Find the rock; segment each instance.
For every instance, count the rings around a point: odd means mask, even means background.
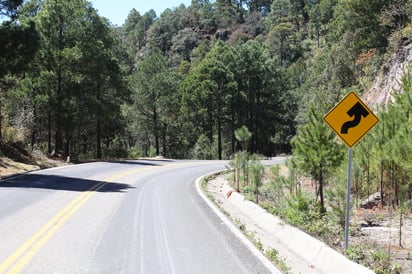
[[[363,200],[361,204],[361,208],[366,209],[372,209],[376,207],[380,204],[381,200],[381,194],[380,192],[376,192],[368,197],[367,199]]]
[[[412,61],[412,39],[406,37],[399,46],[399,48],[392,56],[381,70],[369,89],[366,92],[363,96],[363,98],[368,105],[377,106],[386,106],[394,99],[393,95],[397,92],[402,92],[401,81],[403,77],[408,70],[408,68]]]

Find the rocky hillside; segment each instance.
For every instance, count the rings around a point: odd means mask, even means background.
[[[398,91],[402,93],[401,86],[401,81],[412,61],[412,37],[403,39],[401,46],[399,48],[386,63],[383,67],[374,81],[371,87],[367,90],[363,96],[367,104],[377,107],[378,106],[386,106],[389,102],[393,101],[393,94]]]

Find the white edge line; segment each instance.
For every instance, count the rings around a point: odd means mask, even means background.
[[[206,203],[223,222],[225,223],[235,236],[237,236],[241,241],[265,266],[269,270],[273,273],[282,274],[282,272],[266,257],[258,250],[256,246],[251,243],[246,237],[217,207],[214,203],[209,200],[203,192],[201,188],[201,183],[202,179],[208,176],[221,172],[222,170],[210,173],[209,173],[200,177],[196,179],[196,188],[198,193],[203,199]]]
[[[30,172],[31,173],[33,174],[40,173],[43,171],[52,171],[62,169],[77,167],[89,164],[91,163],[82,163],[80,164],[70,164],[59,166],[49,168],[41,169]],[[99,163],[99,161],[95,162],[91,162],[94,163]]]

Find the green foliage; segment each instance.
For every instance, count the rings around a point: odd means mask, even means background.
[[[102,145],[115,146],[116,137],[124,142],[120,147],[135,147],[140,149],[142,155],[150,155],[150,147],[155,147],[156,153],[171,157],[189,157],[192,152],[202,158],[226,158],[241,149],[234,132],[244,124],[252,135],[247,145],[249,152],[272,156],[280,152],[290,152],[290,141],[296,133],[296,124],[311,124],[310,109],[315,105],[320,115],[336,102],[345,91],[368,85],[381,65],[383,56],[389,47],[387,36],[394,45],[407,34],[411,11],[406,8],[409,2],[401,0],[392,1],[374,0],[366,5],[362,0],[337,1],[333,0],[307,1],[193,1],[189,8],[182,5],[174,9],[168,9],[158,16],[151,10],[143,15],[132,9],[122,27],[115,27],[99,16],[90,3],[83,0],[66,1],[50,0],[21,2],[23,1],[1,1],[0,12],[11,20],[1,25],[0,62],[1,116],[13,126],[23,126],[28,130],[27,142],[39,144],[50,152],[54,151],[103,157],[105,152],[112,154],[111,149],[103,149]],[[399,134],[386,149],[394,160],[386,160],[382,167],[401,168],[399,184],[406,184],[410,168],[407,157],[409,133],[401,127],[393,127]],[[324,174],[309,161],[298,160],[300,169],[311,176],[328,178],[336,166],[326,167],[341,156],[340,152],[323,167],[329,174]],[[378,159],[369,161],[370,174],[376,176]],[[391,110],[387,118],[396,123],[399,114]],[[406,143],[402,151],[393,149],[397,141]],[[308,152],[318,163],[322,153],[313,154],[316,149]],[[376,152],[380,149],[370,146],[370,156]],[[370,188],[360,184],[362,195]],[[214,149],[206,156],[205,146]],[[243,176],[246,185],[248,180],[247,171]],[[302,126],[297,135],[305,134]],[[324,102],[326,106],[319,106],[316,102]],[[201,136],[208,138],[207,145]]]
[[[129,13],[127,19],[126,17],[125,23],[122,29],[125,37],[126,42],[130,45],[129,50],[130,50],[129,54],[136,58],[137,50],[141,49],[145,46],[146,42],[146,32],[150,27],[153,23],[156,17],[152,13],[148,12],[142,16],[139,12],[133,9]]]
[[[372,255],[372,259],[377,262],[378,262],[378,266],[379,267],[375,268],[376,273],[391,273],[390,270],[390,258],[389,254],[385,251],[381,249],[379,249],[374,251],[373,251],[371,255]]]
[[[192,155],[191,153],[192,158],[197,159],[206,160],[210,160],[215,158],[214,150],[214,146],[213,142],[210,142],[209,138],[205,137],[207,136],[203,134],[201,135],[200,135],[198,140],[196,144],[194,146],[192,150]]]
[[[301,190],[298,175],[298,171],[294,164],[295,164],[293,160],[287,159],[285,166],[287,169],[287,175],[280,175],[280,166],[276,165],[270,168],[272,179],[270,183],[271,189],[273,189],[272,199],[274,199],[277,204],[286,199],[295,195],[299,194]]]
[[[341,165],[344,158],[343,147],[336,139],[334,132],[323,122],[322,117],[323,113],[319,109],[315,110],[313,107],[309,113],[309,123],[303,126],[299,129],[297,134],[292,141],[293,152],[297,166],[301,171],[315,180],[319,183],[319,196],[322,211],[325,211],[325,205],[323,191],[325,185],[327,181],[338,167]]]
[[[198,41],[198,34],[190,28],[186,28],[182,30],[180,30],[177,34],[177,35],[172,38],[172,42],[171,51],[176,53],[184,60],[189,61],[191,52],[197,45]]]
[[[250,176],[250,180],[252,184],[253,188],[253,193],[255,197],[255,201],[258,205],[259,201],[259,198],[260,192],[259,188],[261,187],[263,182],[262,181],[264,173],[264,167],[259,158],[256,154],[254,154],[250,156],[249,163],[249,167],[248,168]]]
[[[294,132],[293,121],[294,113],[295,109],[289,100],[294,100],[287,91],[287,84],[282,70],[277,69],[270,59],[270,55],[267,49],[260,43],[254,40],[252,40],[236,47],[237,54],[235,76],[238,85],[237,90],[234,94],[235,118],[236,116],[243,126],[245,124],[252,134],[250,145],[250,150],[253,154],[257,152],[268,155],[272,153],[274,148],[271,143],[272,137],[278,134],[283,138],[287,139],[290,131]],[[281,126],[289,122],[288,131]]]
[[[294,43],[297,39],[296,34],[293,30],[293,26],[288,23],[281,23],[274,26],[271,30],[266,41],[266,42],[271,50],[273,55],[275,56],[276,63],[280,66],[288,65],[299,57],[300,53],[299,44]]]
[[[148,153],[148,157],[152,158],[157,156],[158,154],[156,152],[156,147],[155,149],[152,145],[151,147],[150,145]]]
[[[30,111],[34,118],[31,125],[31,134],[32,144],[38,140],[42,143],[47,143],[48,151],[53,151],[67,155],[72,154],[90,155],[87,150],[93,145],[96,157],[102,157],[102,142],[111,143],[124,126],[120,117],[120,105],[127,96],[121,68],[115,54],[122,52],[113,31],[108,25],[86,1],[78,0],[69,2],[50,0],[39,5],[31,0],[22,11],[21,22],[28,22],[32,19],[35,21],[40,38],[40,47],[20,88],[25,90],[25,97],[30,103]]]
[[[246,151],[242,151],[237,153],[238,157],[239,171],[239,175],[240,177],[243,171],[243,185],[246,186],[249,184],[249,153]]]
[[[142,127],[149,136],[145,135],[143,141],[137,134],[134,136],[135,142],[142,144],[146,147],[150,147],[154,143],[155,155],[163,155],[167,156],[173,148],[174,144],[167,141],[174,141],[178,134],[177,129],[178,125],[176,119],[179,111],[178,104],[179,99],[177,95],[179,82],[178,75],[169,69],[163,56],[158,52],[153,52],[153,54],[140,64],[136,72],[131,76],[130,85],[132,92],[132,104],[128,110],[127,115],[135,117],[129,123],[129,127],[132,132],[135,128]]]
[[[327,242],[333,242],[337,235],[334,222],[324,216],[321,212],[321,205],[306,194],[300,192],[297,194],[286,198],[286,203],[281,204],[274,207],[268,204],[263,205],[268,211],[281,217],[288,223],[301,229],[312,235],[323,238]]]
[[[390,255],[387,250],[374,246],[370,243],[364,243],[360,244],[351,244],[345,252],[347,257],[353,261],[364,265],[371,269],[373,269],[375,273],[385,274],[394,273],[402,273],[402,269],[399,265],[391,264],[391,260]]]
[[[234,57],[231,49],[222,43],[217,43],[215,46],[199,64],[199,65],[192,69],[189,74],[182,83],[182,113],[185,118],[194,128],[193,134],[199,135],[199,131],[206,134],[210,143],[213,143],[213,136],[217,133],[217,154],[219,159],[223,159],[223,132],[230,128],[230,124],[226,122],[231,110],[230,97],[236,88],[236,84],[233,73],[230,67]]]
[[[288,222],[289,223],[293,225],[300,225],[300,226],[304,225],[307,219],[307,215],[309,210],[309,202],[308,197],[304,196],[301,192],[295,196],[291,197],[287,200],[287,204],[288,206],[285,213],[285,217]]]
[[[402,81],[402,85],[403,93],[395,95],[395,102],[390,104],[387,109],[379,112],[380,121],[377,125],[354,149],[356,165],[361,167],[358,174],[365,174],[362,179],[361,175],[359,181],[364,182],[358,188],[359,195],[368,196],[375,188],[384,193],[392,193],[390,199],[394,201],[401,207],[404,199],[402,195],[402,188],[410,188],[410,175],[411,169],[410,160],[411,145],[410,126],[411,100],[410,100],[412,88],[409,72],[407,73]]]
[[[388,29],[380,23],[380,16],[382,9],[386,6],[388,2],[383,0],[376,0],[370,1],[367,6],[362,0],[351,0],[349,1],[339,1],[334,10],[334,17],[331,22],[328,38],[329,42],[337,42],[346,39],[350,39],[350,46],[349,50],[354,50],[355,54],[359,54],[363,49],[367,49],[375,47],[383,47],[387,46],[387,41]]]
[[[247,232],[246,235],[249,240],[261,251],[263,251],[263,245],[260,240],[258,237],[257,239],[255,233],[251,232]]]
[[[7,74],[15,74],[22,73],[26,70],[28,65],[32,60],[39,47],[39,39],[37,31],[35,29],[35,24],[32,20],[28,24],[23,25],[12,22],[5,21],[0,24],[0,80]]]
[[[0,140],[4,141],[2,131],[6,131],[3,127],[3,118],[8,116],[4,114],[4,105],[9,108],[14,102],[12,96],[8,96],[9,92],[18,93],[14,85],[19,86],[19,84],[14,77],[24,75],[40,46],[39,39],[39,35],[36,30],[36,26],[33,20],[23,20],[17,22],[19,10],[24,1],[19,0],[9,0],[7,1],[0,1],[0,17],[3,19],[0,23],[0,110]],[[5,104],[4,101],[11,99],[11,104]],[[10,21],[6,21],[5,17],[9,17]],[[11,115],[18,116],[11,111]],[[14,131],[14,128],[7,131]]]
[[[336,179],[332,180],[326,192],[326,196],[329,205],[331,209],[327,212],[330,219],[332,220],[343,230],[345,226],[346,202],[346,180]]]
[[[322,116],[349,90],[361,91],[369,86],[389,49],[396,48],[411,29],[410,1],[359,0],[273,1],[193,1],[191,6],[165,10],[159,17],[152,10],[142,15],[133,8],[122,27],[115,27],[99,16],[89,2],[82,0],[64,1],[58,0],[28,1],[21,7],[22,1],[0,1],[0,13],[11,19],[0,26],[0,105],[4,138],[11,140],[20,139],[46,150],[87,157],[133,157],[162,155],[175,158],[222,159],[235,155],[231,164],[237,172],[235,179],[238,188],[282,217],[312,233],[330,238],[339,234],[344,218],[344,187],[342,170],[345,149],[322,120]],[[395,102],[381,111],[379,125],[354,148],[354,197],[361,198],[378,189],[393,196],[392,201],[401,207],[400,216],[407,208],[412,168],[412,142],[411,129],[412,82],[409,73],[402,82],[403,93],[395,96]],[[288,164],[289,173],[281,177],[279,170],[273,168],[274,179],[262,186],[263,168],[257,156],[249,156],[248,152],[271,156],[281,152],[290,152],[291,146],[295,158]],[[300,187],[301,174],[316,180],[316,195],[320,201],[303,196]],[[365,259],[355,247],[351,252],[354,258]],[[377,252],[372,258],[384,262],[384,256]]]
[[[15,20],[16,19],[18,15],[18,11],[20,7],[23,3],[23,0],[1,0],[0,3],[0,16],[4,16],[8,17],[13,20]]]
[[[137,146],[133,147],[128,149],[128,153],[127,157],[130,158],[135,159],[143,156],[142,152],[141,151],[140,147],[135,147]]]
[[[241,151],[233,155],[233,161],[232,159],[229,163],[229,167],[233,168],[234,173],[233,174],[233,180],[235,184],[236,189],[239,193],[240,189],[240,173],[243,167]]]
[[[278,266],[279,266],[283,273],[290,273],[290,269],[285,262],[280,256],[279,258],[279,253],[276,249],[270,248],[266,250],[266,256],[273,262]]]
[[[288,180],[283,176],[280,175],[280,169],[279,165],[275,165],[271,167],[270,168],[270,180],[264,188],[263,186],[262,192],[265,193],[266,198],[270,200],[272,204],[276,207],[279,207],[283,205],[286,201],[287,194],[285,192],[284,186],[285,188],[284,182]],[[296,184],[296,180],[292,184]]]
[[[248,150],[248,143],[250,140],[252,136],[252,134],[245,125],[235,130],[234,134],[237,141],[238,140],[241,144],[243,149],[246,151]]]
[[[348,247],[345,252],[347,257],[351,260],[358,263],[362,262],[365,258],[366,257],[365,250],[365,246],[352,244]]]

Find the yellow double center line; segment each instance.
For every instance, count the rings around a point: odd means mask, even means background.
[[[39,250],[56,232],[74,213],[78,211],[80,207],[88,201],[93,195],[107,184],[119,178],[158,167],[160,166],[150,166],[152,167],[141,168],[128,171],[109,177],[96,184],[88,190],[80,195],[56,215],[10,256],[0,265],[0,273],[4,273],[8,269],[9,269],[8,273],[19,273],[22,269]]]

